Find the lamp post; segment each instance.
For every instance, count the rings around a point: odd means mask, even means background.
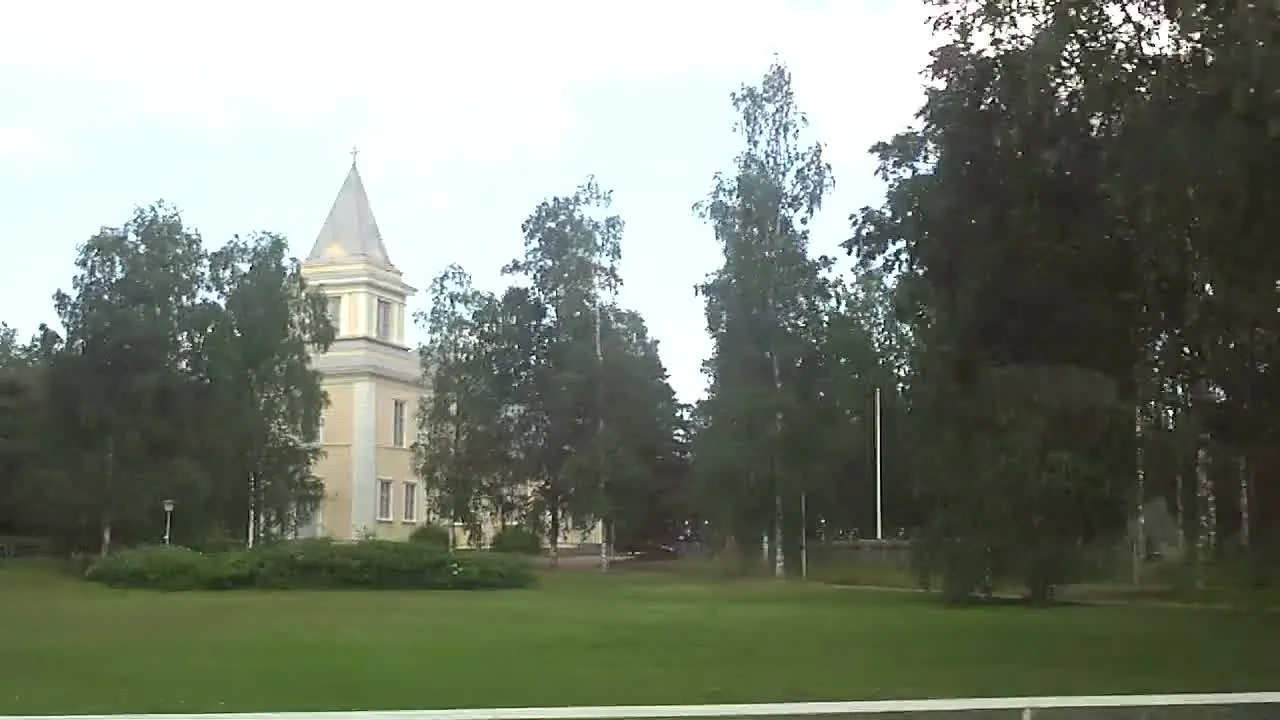
[[[165,526],[163,540],[166,546],[170,545],[171,537],[171,525],[172,515],[175,505],[173,500],[167,499],[162,501],[162,505],[165,515]]]

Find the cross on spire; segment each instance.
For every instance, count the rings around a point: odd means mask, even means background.
[[[353,146],[350,152],[352,159],[352,163],[353,167],[355,166],[357,161],[357,157],[360,152],[358,146]]]

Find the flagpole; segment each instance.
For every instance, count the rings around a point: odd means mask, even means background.
[[[606,512],[602,513],[599,521],[600,527],[600,570],[606,572],[610,569],[612,552],[608,534],[611,526],[608,521],[607,474],[606,451],[604,445],[605,422],[604,417],[604,375],[602,333],[602,315],[598,293],[594,303],[594,340],[598,374],[597,383],[597,435],[596,439],[599,482],[602,497],[601,501],[605,504]]]
[[[882,451],[882,435],[881,390],[877,386],[874,393],[874,432],[875,454],[875,490],[876,512],[876,540],[883,540],[883,514]]]

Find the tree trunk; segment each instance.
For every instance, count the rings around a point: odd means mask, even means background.
[[[1147,435],[1145,431],[1143,407],[1141,403],[1136,408],[1136,516],[1134,521],[1133,558],[1132,580],[1135,586],[1141,585],[1141,571],[1146,558],[1145,497],[1146,492],[1145,441]]]
[[[1248,549],[1250,542],[1250,529],[1249,506],[1251,488],[1250,475],[1251,466],[1248,462],[1246,457],[1242,455],[1239,459],[1239,540],[1241,548]]]
[[[783,425],[783,415],[780,408],[775,413],[774,436],[771,450],[772,460],[772,483],[774,491],[774,576],[779,579],[785,578],[786,571],[785,554],[783,544],[783,506],[781,494],[781,471],[778,457]],[[775,393],[775,402],[780,402],[782,389],[778,359],[775,351],[771,348],[769,352],[771,361],[772,377]]]
[[[550,515],[549,530],[549,558],[551,567],[558,567],[559,561],[558,548],[559,537],[561,530],[561,520],[559,508],[557,503],[551,503],[549,510]]]
[[[1195,580],[1197,590],[1205,589],[1205,578],[1204,565],[1208,560],[1214,544],[1214,522],[1215,518],[1211,480],[1209,470],[1208,438],[1202,435],[1196,451],[1196,466],[1197,528],[1195,560],[1196,570]]]
[[[608,572],[610,568],[610,544],[608,535],[610,527],[607,521],[603,518],[599,521],[600,533],[600,546],[599,550],[600,556],[600,570],[603,572]]]
[[[1187,524],[1184,497],[1185,493],[1183,473],[1179,470],[1175,475],[1175,513],[1178,532],[1177,537],[1178,548],[1180,557],[1185,555],[1187,542]]]
[[[113,501],[115,460],[115,446],[114,437],[110,436],[107,438],[106,465],[104,475],[104,487],[105,491],[103,501],[104,508],[109,507]],[[100,520],[101,539],[100,546],[100,554],[105,557],[109,553],[112,539],[112,520],[109,510],[103,509]]]
[[[112,539],[112,524],[109,516],[105,513],[101,519],[101,532],[100,555],[104,557],[109,553]]]
[[[251,550],[255,545],[257,533],[256,492],[256,482],[254,474],[250,473],[248,480],[248,506],[246,522],[246,547]]]
[[[786,571],[785,554],[783,543],[783,506],[781,496],[775,495],[774,543],[774,572],[775,578],[781,579],[785,578]]]
[[[597,297],[593,306],[594,316],[594,346],[598,370],[596,403],[597,421],[597,457],[601,502],[608,506],[608,466],[606,450],[604,445],[605,417],[604,361],[602,339],[602,318],[599,298]],[[610,568],[610,545],[608,533],[607,513],[602,513],[600,521],[600,570],[606,573]]]

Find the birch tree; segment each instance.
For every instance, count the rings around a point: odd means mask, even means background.
[[[105,228],[79,247],[71,293],[58,291],[54,304],[66,333],[66,351],[58,355],[51,380],[58,386],[56,417],[79,438],[66,458],[68,473],[80,476],[79,491],[67,501],[73,513],[93,514],[100,538],[100,552],[109,552],[117,525],[139,527],[170,491],[180,464],[178,454],[188,447],[168,422],[168,411],[191,409],[183,403],[183,379],[178,369],[190,345],[183,340],[191,331],[191,312],[204,286],[204,256],[200,236],[186,228],[177,212],[166,205],[137,210],[132,218],[120,228]]]
[[[528,376],[530,391],[517,406],[529,434],[542,440],[532,476],[537,497],[549,520],[548,534],[554,563],[566,515],[581,523],[596,517],[608,523],[609,509],[605,503],[608,479],[603,406],[603,364],[598,341],[602,305],[609,304],[621,281],[617,268],[621,255],[622,219],[608,213],[612,196],[590,178],[571,195],[554,197],[540,204],[523,224],[525,254],[504,267],[504,274],[524,279],[528,284],[526,300],[537,305],[537,309],[525,308],[526,338],[535,345],[528,357],[537,358]],[[607,564],[607,541],[602,548],[602,560]]]
[[[323,498],[324,488],[310,471],[321,450],[316,446],[321,414],[327,402],[319,373],[310,366],[310,353],[327,351],[335,332],[327,313],[324,295],[306,286],[299,263],[287,255],[287,241],[280,235],[260,232],[245,239],[235,238],[210,258],[211,286],[222,304],[209,327],[204,355],[212,360],[205,366],[217,389],[216,405],[236,430],[228,439],[225,451],[243,484],[219,489],[215,497],[243,519],[246,542],[251,546],[265,539],[288,537],[309,520]]]
[[[787,506],[798,505],[798,495],[788,481],[792,470],[782,446],[788,411],[798,400],[789,384],[807,347],[802,329],[821,312],[820,263],[808,256],[808,224],[831,186],[831,174],[819,144],[804,145],[805,116],[796,107],[789,70],[774,63],[758,86],[745,86],[731,97],[739,118],[735,128],[745,145],[732,171],[717,176],[710,196],[695,209],[713,228],[724,262],[699,290],[706,299],[708,327],[714,342],[714,354],[707,366],[712,392],[702,408],[709,430],[699,436],[724,454],[708,455],[704,472],[736,487],[721,497],[736,497],[728,521],[740,541],[752,537],[771,537],[776,575],[785,574],[784,531]]]
[[[450,266],[431,283],[431,310],[418,317],[428,336],[420,351],[423,370],[430,391],[421,401],[417,450],[419,472],[439,514],[449,522],[460,522],[477,538],[485,515],[496,510],[503,520],[510,515],[511,443],[505,432],[507,419],[503,408],[510,393],[501,387],[508,375],[497,364],[502,360],[503,326],[497,298],[474,287],[469,275],[459,266]]]

